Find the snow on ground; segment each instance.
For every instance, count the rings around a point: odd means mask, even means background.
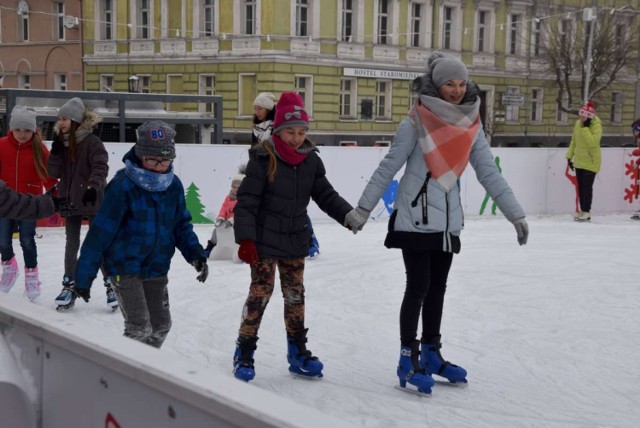
[[[306,264],[308,347],[325,363],[324,380],[310,381],[289,376],[287,368],[282,296],[278,286],[264,317],[256,354],[256,377],[253,384],[357,425],[368,427],[635,427],[640,419],[640,372],[637,365],[640,352],[640,282],[638,278],[638,239],[640,224],[623,215],[595,216],[590,224],[576,223],[568,216],[528,218],[531,232],[528,246],[518,247],[514,229],[504,218],[467,217],[460,254],[455,257],[448,286],[442,332],[444,357],[465,367],[469,372],[467,388],[437,383],[431,397],[420,397],[397,390],[396,366],[399,352],[398,312],[404,289],[404,272],[400,251],[383,247],[387,221],[369,222],[357,237],[331,220],[314,222],[321,247],[321,257]],[[210,276],[205,285],[196,282],[194,269],[177,254],[171,267],[169,288],[174,326],[162,350],[199,365],[226,372],[231,377],[232,354],[249,281],[249,267],[229,261],[210,262]],[[43,291],[36,304],[53,309],[63,273],[64,229],[43,229],[37,242]],[[89,305],[78,301],[75,309],[64,316],[95,327],[96,336],[105,329],[120,333],[123,329],[122,315],[108,313],[102,285],[96,280]],[[202,243],[209,238],[212,227],[195,226]],[[21,294],[24,282],[21,275],[11,294]],[[21,270],[23,263],[18,240],[13,240]]]

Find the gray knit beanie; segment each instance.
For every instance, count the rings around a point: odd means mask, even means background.
[[[27,130],[34,132],[36,131],[37,125],[36,119],[37,115],[35,111],[26,108],[20,105],[17,105],[12,109],[10,118],[9,127],[12,130],[22,129]]]
[[[175,142],[174,140],[176,133],[167,123],[157,120],[148,121],[139,126],[136,131],[137,141],[134,147],[136,156],[141,159],[145,156],[150,157],[157,157],[165,159],[175,159],[176,155],[175,148]]]
[[[85,107],[81,99],[77,97],[74,97],[67,101],[58,111],[58,117],[62,116],[68,118],[77,123],[82,123],[84,117]]]
[[[467,66],[460,60],[451,56],[441,54],[440,56],[432,55],[428,61],[432,79],[436,87],[439,88],[448,81],[453,80],[462,80],[467,81],[469,80]]]

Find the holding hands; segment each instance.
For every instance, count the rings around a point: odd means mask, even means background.
[[[528,225],[524,217],[522,217],[513,221],[512,225],[513,224],[516,230],[517,234],[517,240],[520,246],[526,245],[528,238],[529,232]]]
[[[367,210],[358,206],[346,214],[345,219],[343,225],[353,232],[355,236],[359,230],[360,231],[369,219],[370,211]]]
[[[193,261],[192,264],[198,273],[199,273],[196,278],[199,282],[203,282],[204,283],[208,276],[209,271],[208,268],[207,262],[205,258],[200,258]]]
[[[244,262],[252,266],[258,262],[259,258],[255,244],[252,240],[244,240],[240,241],[240,247],[238,251],[238,257]]]

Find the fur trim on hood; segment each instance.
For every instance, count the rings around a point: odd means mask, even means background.
[[[83,119],[78,129],[78,132],[83,131],[90,131],[87,133],[91,133],[96,126],[103,121],[102,117],[101,117],[94,111],[90,109],[85,109]],[[53,129],[55,134],[59,134],[59,126],[57,121]]]

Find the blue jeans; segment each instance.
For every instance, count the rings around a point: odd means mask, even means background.
[[[0,252],[3,263],[15,256],[12,243],[12,235],[16,227],[20,237],[20,242],[23,252],[24,263],[26,268],[33,268],[37,266],[37,249],[35,240],[36,220],[12,220],[4,218],[0,218]]]

